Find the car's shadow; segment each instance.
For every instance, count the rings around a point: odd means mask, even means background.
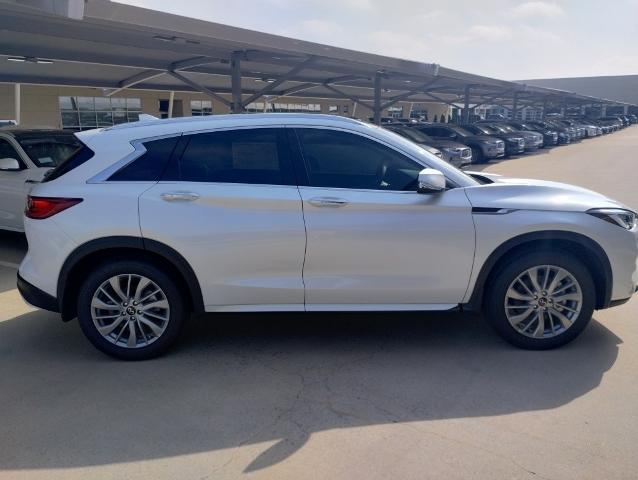
[[[617,358],[620,339],[596,321],[573,343],[561,349],[543,352],[520,351],[504,343],[477,317],[466,314],[379,313],[373,314],[261,314],[209,315],[192,320],[178,346],[166,356],[152,361],[129,363],[109,359],[93,349],[81,335],[77,323],[63,324],[54,315],[37,311],[0,323],[0,469],[68,468],[161,458],[267,442],[271,444],[246,467],[247,472],[277,463],[300,449],[314,432],[387,423],[498,415],[557,408],[593,390]]]

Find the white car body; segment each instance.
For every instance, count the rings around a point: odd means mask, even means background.
[[[20,232],[24,232],[23,217],[27,196],[35,184],[39,183],[45,175],[54,165],[43,167],[34,162],[25,151],[21,143],[17,140],[17,136],[26,132],[37,135],[41,133],[44,138],[52,131],[57,135],[61,132],[47,130],[35,131],[12,129],[0,130],[0,160],[13,159],[19,163],[19,169],[3,169],[0,164],[0,229]]]
[[[201,309],[208,311],[448,310],[471,302],[481,287],[492,257],[502,248],[517,239],[580,236],[598,247],[609,263],[608,292],[596,304],[601,309],[631,297],[638,281],[638,228],[624,229],[586,213],[591,208],[626,208],[614,200],[581,188],[557,183],[484,176],[495,183],[481,184],[398,135],[362,122],[331,116],[291,114],[255,114],[152,121],[78,133],[77,137],[95,153],[94,157],[60,177],[35,186],[32,196],[78,198],[84,201],[47,219],[24,219],[30,249],[19,269],[20,278],[59,306],[64,315],[69,295],[63,293],[69,261],[89,246],[123,238],[149,245],[161,245],[179,254],[194,273],[201,296]],[[434,194],[403,191],[288,185],[162,181],[111,181],[109,177],[144,152],[142,143],[150,139],[252,128],[273,128],[291,132],[293,128],[325,129],[363,137],[398,152],[420,167],[440,170],[454,187]]]

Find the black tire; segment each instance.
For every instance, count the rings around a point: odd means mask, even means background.
[[[544,350],[559,347],[570,342],[578,336],[588,324],[593,314],[595,303],[595,287],[590,272],[580,260],[566,251],[556,250],[525,253],[503,264],[489,276],[485,290],[484,305],[484,312],[486,319],[502,338],[520,348],[532,350]],[[543,338],[532,338],[518,331],[510,324],[505,312],[505,300],[508,289],[511,284],[521,273],[530,268],[542,265],[551,265],[563,268],[573,276],[579,284],[582,294],[582,306],[580,312],[569,328],[554,336]]]
[[[475,164],[482,164],[487,163],[487,160],[483,153],[481,149],[476,147],[471,147],[472,155],[472,163]]]
[[[88,275],[79,291],[77,308],[79,324],[85,336],[97,349],[110,356],[124,360],[143,360],[156,357],[167,351],[177,339],[188,314],[183,296],[176,284],[164,271],[150,263],[133,260],[121,259],[99,265]],[[167,326],[161,335],[149,345],[132,348],[128,348],[114,344],[102,336],[95,325],[91,313],[91,304],[94,294],[103,283],[114,275],[132,274],[144,276],[156,284],[164,293],[170,309]]]

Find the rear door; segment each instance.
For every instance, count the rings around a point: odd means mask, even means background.
[[[199,280],[207,311],[288,310],[304,310],[304,292],[302,274],[306,238],[301,202],[284,128],[277,127],[254,127],[184,135],[181,145],[159,183],[147,190],[140,198],[140,222],[143,236],[165,243],[183,255],[193,268]]]

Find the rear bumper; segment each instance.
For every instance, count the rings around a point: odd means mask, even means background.
[[[59,307],[57,299],[51,295],[39,289],[22,278],[18,272],[17,277],[17,287],[21,295],[26,302],[36,307],[55,312],[59,312]]]

